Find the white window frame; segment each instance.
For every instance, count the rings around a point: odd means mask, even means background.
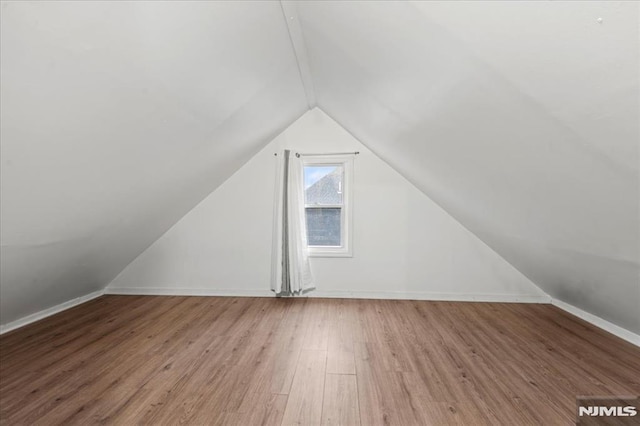
[[[334,206],[330,205],[322,206],[327,208],[334,207],[341,207],[341,246],[308,246],[310,257],[353,257],[353,240],[352,236],[353,218],[352,208],[353,198],[353,156],[319,155],[303,156],[303,166],[328,166],[335,165],[343,167],[344,174],[343,179],[343,204]],[[315,207],[312,205],[307,205],[305,199],[305,218],[306,216],[306,207]],[[300,184],[304,186],[304,179]]]

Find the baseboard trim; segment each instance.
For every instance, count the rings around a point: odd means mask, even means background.
[[[614,324],[599,317],[567,303],[566,303],[552,297],[551,304],[565,311],[590,323],[595,326],[608,332],[633,344],[640,347],[640,335],[634,333],[628,330]]]
[[[461,294],[453,293],[381,291],[321,291],[313,290],[300,297],[321,298],[344,298],[367,299],[416,300],[451,301],[478,302],[527,303],[550,303],[550,297],[546,295],[513,295],[491,294]],[[248,297],[274,297],[274,293],[270,290],[256,289],[241,290],[237,289],[222,289],[166,287],[122,287],[118,288],[106,288],[106,294],[123,295],[153,295],[196,296],[225,296]]]
[[[510,303],[539,303],[546,304],[550,303],[550,297],[545,295],[515,295],[493,294],[467,294],[451,293],[423,292],[385,291],[381,292],[361,291],[313,291],[305,296],[315,298],[340,298],[373,299],[408,300],[443,301],[470,302],[487,302]]]
[[[254,289],[245,290],[231,289],[188,288],[176,287],[177,288],[167,287],[121,287],[117,288],[107,288],[104,294],[113,295],[146,295],[169,296],[220,296],[243,297],[274,297],[274,293],[270,290]]]
[[[58,313],[79,305],[99,297],[106,293],[103,289],[73,299],[62,303],[11,322],[5,325],[0,325],[0,335],[9,332]]]
[[[388,299],[395,300],[423,300],[473,302],[528,303],[549,303],[635,345],[640,347],[640,335],[618,326],[572,305],[545,295],[460,294],[454,293],[363,291],[312,291],[301,297],[320,298]],[[232,289],[143,287],[124,287],[122,288],[109,288],[93,292],[0,326],[0,335],[27,325],[97,298],[105,294],[116,295],[153,295],[176,296],[222,296],[245,297],[275,297],[271,290],[255,289],[244,290]]]

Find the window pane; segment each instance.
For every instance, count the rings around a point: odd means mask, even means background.
[[[305,203],[315,205],[341,205],[343,201],[342,195],[343,185],[343,166],[304,166],[305,197]]]
[[[308,246],[341,246],[341,208],[306,208],[306,218],[308,242]]]

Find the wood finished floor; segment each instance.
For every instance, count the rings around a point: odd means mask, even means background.
[[[316,425],[537,424],[574,424],[575,395],[640,395],[640,349],[549,305],[368,300],[125,296],[105,296],[0,337],[0,421],[3,425],[140,424]]]

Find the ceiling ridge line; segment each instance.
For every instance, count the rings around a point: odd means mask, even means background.
[[[308,61],[306,49],[297,11],[297,6],[294,1],[280,0],[280,4],[284,20],[286,24],[289,37],[296,61],[301,80],[304,90],[309,110],[313,109],[317,104],[316,94],[310,67]]]

